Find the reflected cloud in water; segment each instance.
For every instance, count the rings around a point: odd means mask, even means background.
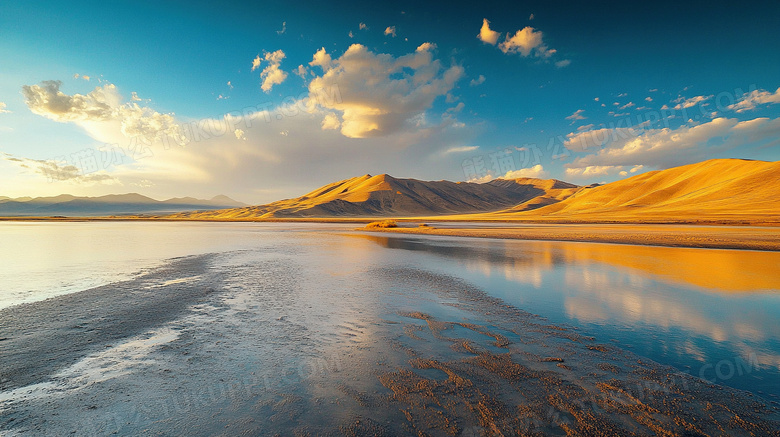
[[[772,252],[639,246],[589,243],[478,239],[470,238],[386,236],[363,234],[358,238],[367,239],[383,247],[434,256],[433,260],[422,257],[417,261],[425,264],[425,268],[436,269],[471,281],[491,294],[523,309],[546,317],[553,322],[581,326],[604,341],[614,339],[639,354],[695,373],[722,360],[753,359],[764,373],[743,376],[724,383],[742,388],[755,389],[755,383],[765,387],[769,378],[776,393],[780,393],[780,298],[780,253]]]

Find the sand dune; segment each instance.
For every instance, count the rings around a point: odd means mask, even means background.
[[[653,171],[601,186],[580,190],[562,201],[533,211],[517,213],[511,209],[495,214],[499,216],[525,218],[564,218],[587,220],[602,219],[606,220],[639,219],[659,220],[668,219],[723,220],[739,220],[743,218],[751,220],[774,219],[780,212],[780,199],[776,194],[780,178],[780,162],[771,162],[730,159],[716,159],[660,171]]]
[[[439,181],[421,181],[413,179],[400,179],[383,174],[374,176],[366,175],[332,183],[297,198],[279,201],[264,205],[210,212],[177,214],[177,217],[213,219],[308,217],[377,216],[402,215],[410,216],[488,212],[507,209],[518,210],[528,210],[555,203],[577,192],[581,187],[561,181],[524,178],[509,180],[499,179],[486,183],[478,183]]]

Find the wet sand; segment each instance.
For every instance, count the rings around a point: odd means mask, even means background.
[[[419,227],[415,224],[400,223],[398,228],[370,229],[371,232],[380,232],[470,237],[533,240],[592,242],[677,247],[731,249],[762,250],[780,251],[780,228],[774,227],[720,226],[702,226],[659,224],[526,224],[521,225],[503,224],[493,224],[489,226],[469,226],[451,222],[446,222],[440,228],[435,224],[425,227]]]
[[[365,272],[303,268],[309,260],[295,247],[280,255],[242,252],[176,259],[133,280],[0,310],[0,362],[3,372],[0,396],[0,431],[46,435],[130,434],[135,435],[464,435],[779,435],[780,409],[753,394],[711,384],[644,359],[570,327],[550,325],[544,319],[514,307],[461,280],[410,266],[374,267]]]

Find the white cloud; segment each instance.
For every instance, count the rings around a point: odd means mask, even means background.
[[[285,33],[287,29],[286,28],[286,21],[282,23],[282,28],[279,30],[275,32],[280,35]]]
[[[586,125],[578,126],[577,131],[586,131],[594,127],[594,124],[588,124]]]
[[[57,121],[71,121],[82,120],[86,121],[97,120],[105,120],[112,117],[114,108],[118,106],[120,98],[114,85],[109,84],[102,87],[97,87],[91,92],[86,95],[76,94],[69,96],[59,91],[62,81],[43,81],[40,85],[22,86],[22,93],[26,99],[26,103],[32,112]]]
[[[601,174],[608,171],[617,171],[620,166],[635,166],[631,172],[635,172],[646,166],[657,168],[667,168],[705,160],[717,151],[727,150],[748,145],[764,146],[777,144],[780,133],[780,118],[776,119],[761,118],[741,122],[735,119],[717,118],[705,123],[686,125],[673,129],[668,128],[643,130],[627,128],[607,129],[569,134],[565,146],[573,151],[578,147],[584,150],[591,146],[601,147],[598,152],[578,158],[565,166],[575,173],[587,171],[590,176],[598,169]]]
[[[350,30],[348,33],[349,38],[354,38],[354,35],[352,31]]]
[[[712,95],[708,96],[696,96],[689,99],[679,98],[674,101],[678,103],[674,108],[676,110],[686,109],[692,107],[713,97]]]
[[[585,166],[583,167],[566,168],[565,173],[567,177],[576,178],[584,178],[598,176],[605,176],[620,170],[623,168],[620,166]]]
[[[650,102],[654,101],[653,100],[651,96],[650,98],[649,96],[645,98],[645,101]]]
[[[434,43],[426,42],[417,47],[416,51],[419,52],[435,50],[438,46]]]
[[[173,115],[159,113],[147,107],[143,107],[134,102],[122,104],[122,98],[113,84],[107,84],[97,87],[86,95],[77,94],[67,95],[60,91],[61,81],[44,81],[39,85],[23,86],[22,91],[28,107],[33,113],[58,122],[74,122],[83,128],[94,138],[107,143],[113,143],[132,138],[142,138],[150,141],[163,136],[169,138],[175,143],[180,141],[183,134]]]
[[[268,94],[274,85],[283,83],[287,79],[288,74],[279,68],[281,62],[286,56],[282,50],[278,50],[274,52],[269,52],[265,54],[265,60],[268,64],[261,73],[262,82],[261,89]]]
[[[5,160],[11,162],[24,171],[43,176],[47,178],[50,182],[58,181],[65,181],[80,185],[107,184],[120,184],[119,180],[102,170],[86,173],[74,165],[54,160],[38,160],[14,156],[3,152]]]
[[[319,66],[324,70],[322,76],[315,77],[309,84],[309,92],[314,95],[320,90],[338,90],[340,99],[316,102],[317,106],[329,112],[339,112],[341,116],[341,133],[347,137],[358,138],[381,136],[419,127],[425,112],[437,97],[446,95],[463,75],[463,68],[457,65],[444,70],[439,60],[434,60],[430,51],[419,51],[396,58],[389,54],[373,53],[364,45],[354,44],[339,58],[333,59],[322,49],[316,53],[311,64]]]
[[[4,113],[8,113],[12,112],[6,109],[7,107],[6,103],[2,102],[0,102],[0,114]]]
[[[472,79],[470,83],[470,86],[477,86],[485,82],[486,79],[484,75],[479,75],[479,77],[475,79]]]
[[[780,87],[773,93],[763,90],[755,90],[742,96],[735,104],[728,106],[728,109],[734,110],[739,113],[756,109],[757,105],[768,104],[776,104],[780,103]]]
[[[360,24],[359,22],[359,29],[362,30],[367,30],[369,29],[367,25],[365,23],[361,22]]]
[[[518,53],[525,57],[529,56],[533,52],[538,57],[548,58],[557,52],[555,49],[549,49],[543,42],[543,33],[527,25],[526,27],[518,31],[511,37],[507,36],[504,42],[499,44],[499,48],[505,53]]]
[[[252,64],[251,71],[254,71],[260,67],[261,62],[261,58],[259,54],[253,59]]]
[[[396,30],[395,26],[389,26],[385,29],[384,34],[385,36],[389,35],[393,37],[396,37]]]
[[[73,75],[74,79],[76,79],[80,78],[86,81],[90,81],[91,77],[87,75],[79,75],[78,73]]]
[[[562,68],[567,66],[571,64],[571,61],[567,59],[566,59],[559,61],[555,62],[555,66],[559,68]]]
[[[631,107],[635,106],[636,105],[632,102],[628,102],[628,103],[624,105],[619,107],[619,110],[624,110]]]
[[[154,197],[229,194],[257,204],[297,195],[347,175],[384,172],[409,177],[435,173],[446,179],[462,177],[460,166],[461,154],[439,155],[435,161],[430,159],[432,150],[442,150],[472,141],[474,132],[452,117],[429,113],[431,100],[443,95],[464,72],[459,67],[452,71],[427,55],[413,52],[404,57],[364,53],[362,59],[373,63],[363,72],[341,58],[334,60],[334,69],[345,69],[347,75],[333,74],[338,78],[378,80],[379,90],[373,89],[374,83],[358,82],[341,84],[342,97],[337,94],[310,113],[307,99],[294,102],[286,109],[261,105],[257,112],[231,113],[221,117],[195,120],[169,114],[160,114],[148,107],[139,107],[141,114],[135,113],[136,102],[122,99],[116,87],[106,83],[98,89],[110,95],[101,100],[111,102],[104,109],[94,101],[102,101],[95,95],[61,95],[59,111],[50,111],[43,95],[40,104],[31,103],[33,109],[44,117],[81,127],[90,136],[89,143],[115,144],[126,150],[127,159],[119,165],[107,168],[105,173],[126,187],[148,187],[143,193]],[[340,127],[322,130],[328,112],[334,115],[329,120],[339,122],[343,110],[329,107],[341,102],[350,108],[364,106],[388,113],[376,115],[381,132],[372,132],[373,137],[359,140],[345,140]],[[101,195],[114,188],[102,186],[113,181],[91,172],[90,181],[68,180],[76,194]],[[183,142],[164,142],[157,136],[148,144],[138,141],[139,147],[133,152],[134,138],[129,135],[143,128],[150,134],[170,131],[185,135]],[[18,179],[29,183],[29,192],[51,192],[51,185],[29,165],[27,169],[20,166]],[[374,74],[367,71],[374,67],[386,68],[391,64],[396,70]],[[272,186],[280,190],[272,193],[257,191],[257,186]],[[404,120],[396,131],[392,122],[397,118]],[[74,151],[63,147],[59,153],[69,154]],[[399,71],[409,76],[398,82]],[[52,92],[56,98],[60,88],[58,83]],[[389,87],[391,74],[397,88]],[[144,119],[139,124],[132,121],[139,116]],[[236,129],[244,132],[240,139],[236,135]]]
[[[500,33],[490,29],[489,24],[490,22],[485,18],[483,20],[483,24],[477,37],[481,41],[488,44],[495,45],[500,37]]]
[[[330,55],[326,51],[323,47],[314,54],[313,59],[309,64],[311,66],[318,66],[327,71],[331,68],[332,59]]]
[[[445,155],[456,153],[461,153],[470,152],[478,149],[480,147],[478,146],[457,146],[455,147],[451,147],[443,151],[442,154]]]
[[[293,73],[305,80],[308,74],[308,72],[307,68],[303,65],[299,65],[297,69],[293,71],[295,72]]]
[[[239,128],[240,129],[235,129],[234,132],[235,137],[240,140],[246,140],[245,131]]]
[[[131,101],[142,101],[142,99],[138,96],[136,92],[131,92]]]
[[[572,120],[572,123],[578,120],[583,120],[587,118],[583,116],[584,110],[582,109],[577,109],[572,115],[565,117],[568,120]]]
[[[540,163],[531,167],[508,172],[500,178],[503,179],[533,178],[544,179],[549,177],[549,172],[545,171]]]

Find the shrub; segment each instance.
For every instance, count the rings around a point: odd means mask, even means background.
[[[384,220],[380,221],[372,222],[366,225],[366,229],[389,228],[394,228],[398,226],[395,220]]]

